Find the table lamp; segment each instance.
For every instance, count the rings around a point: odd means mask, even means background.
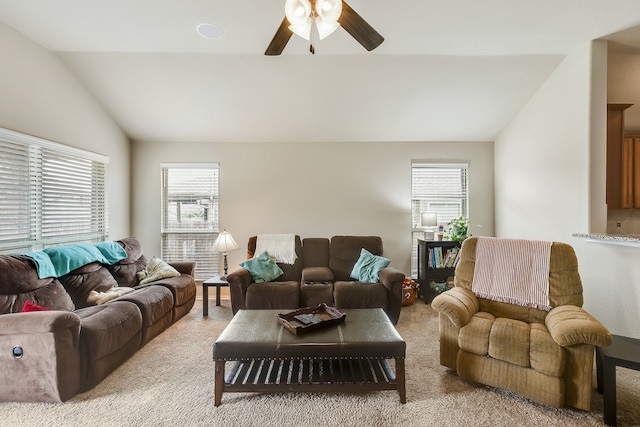
[[[435,238],[435,231],[431,229],[438,226],[437,225],[437,213],[435,212],[425,212],[421,214],[421,225],[427,229],[429,231],[430,231],[434,232],[434,236]]]
[[[219,279],[226,280],[227,273],[228,271],[227,252],[230,251],[239,249],[239,247],[232,237],[230,233],[225,230],[220,233],[213,244],[213,251],[218,252],[222,252],[224,261],[223,264],[224,271],[224,275]]]

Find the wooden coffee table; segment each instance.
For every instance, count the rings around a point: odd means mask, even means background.
[[[224,392],[354,392],[378,390],[398,390],[401,404],[406,402],[405,361],[406,344],[382,309],[356,309],[342,311],[347,314],[344,323],[331,326],[298,336],[288,331],[277,322],[276,315],[291,310],[240,310],[213,345],[213,358],[215,363],[214,404],[219,407]],[[395,373],[387,361],[391,359],[395,359]],[[225,376],[227,364],[232,367]]]

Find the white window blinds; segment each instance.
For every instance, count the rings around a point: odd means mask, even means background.
[[[0,129],[0,209],[2,213],[0,224],[0,253],[32,251],[63,244],[104,241],[108,236],[108,210],[106,184],[106,167],[109,158],[4,129]]]
[[[433,238],[421,224],[421,214],[425,212],[437,212],[437,223],[445,227],[452,219],[462,216],[468,217],[468,164],[462,163],[445,164],[441,163],[421,163],[413,162],[412,167],[412,257],[411,264],[413,277],[417,277],[417,239]]]
[[[211,249],[219,231],[219,167],[217,163],[211,164],[162,164],[162,258],[166,261],[175,261],[192,260],[197,262],[195,278],[199,280],[205,280],[217,274],[219,269],[219,256]]]

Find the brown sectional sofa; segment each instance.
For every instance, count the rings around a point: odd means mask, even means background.
[[[228,275],[232,308],[234,314],[241,309],[294,309],[302,307],[315,307],[322,302],[340,309],[369,308],[383,308],[392,322],[396,324],[399,318],[402,302],[402,284],[406,275],[391,267],[381,269],[378,283],[360,283],[349,276],[358,259],[363,248],[375,255],[383,256],[383,240],[377,236],[334,236],[330,239],[326,238],[301,238],[295,235],[295,247],[297,258],[294,264],[277,263],[284,273],[273,281],[264,283],[254,283],[251,274],[245,269],[241,268]],[[254,257],[257,239],[255,235],[249,239],[247,258]]]
[[[170,264],[180,272],[180,276],[161,279],[144,285],[138,285],[137,273],[145,268],[147,261],[142,252],[142,246],[133,236],[116,242],[125,249],[127,257],[112,265],[106,265],[96,262],[85,265],[58,278],[39,278],[33,260],[21,255],[0,255],[0,401],[30,401],[53,402],[65,401],[77,393],[91,389],[148,342],[190,311],[195,302],[196,288],[193,276],[196,262],[179,262]],[[87,296],[91,290],[104,292],[114,286],[133,287],[134,291],[99,305],[87,303]],[[51,311],[20,312],[28,300]]]

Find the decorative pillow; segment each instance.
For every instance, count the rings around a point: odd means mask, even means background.
[[[351,273],[351,277],[361,282],[371,282],[376,283],[379,279],[379,272],[390,264],[390,260],[381,256],[374,255],[367,251],[366,249],[362,248],[360,256]]]
[[[29,300],[27,300],[20,312],[46,311],[48,311],[51,309],[44,307],[40,306],[34,303]]]
[[[137,277],[141,285],[147,283],[159,280],[165,278],[175,277],[180,276],[180,273],[174,268],[159,258],[153,257],[147,265],[146,269],[141,271],[137,273]]]
[[[271,259],[266,251],[259,256],[252,258],[241,263],[240,264],[241,267],[249,271],[255,284],[260,283],[269,282],[284,274],[283,270]]]

